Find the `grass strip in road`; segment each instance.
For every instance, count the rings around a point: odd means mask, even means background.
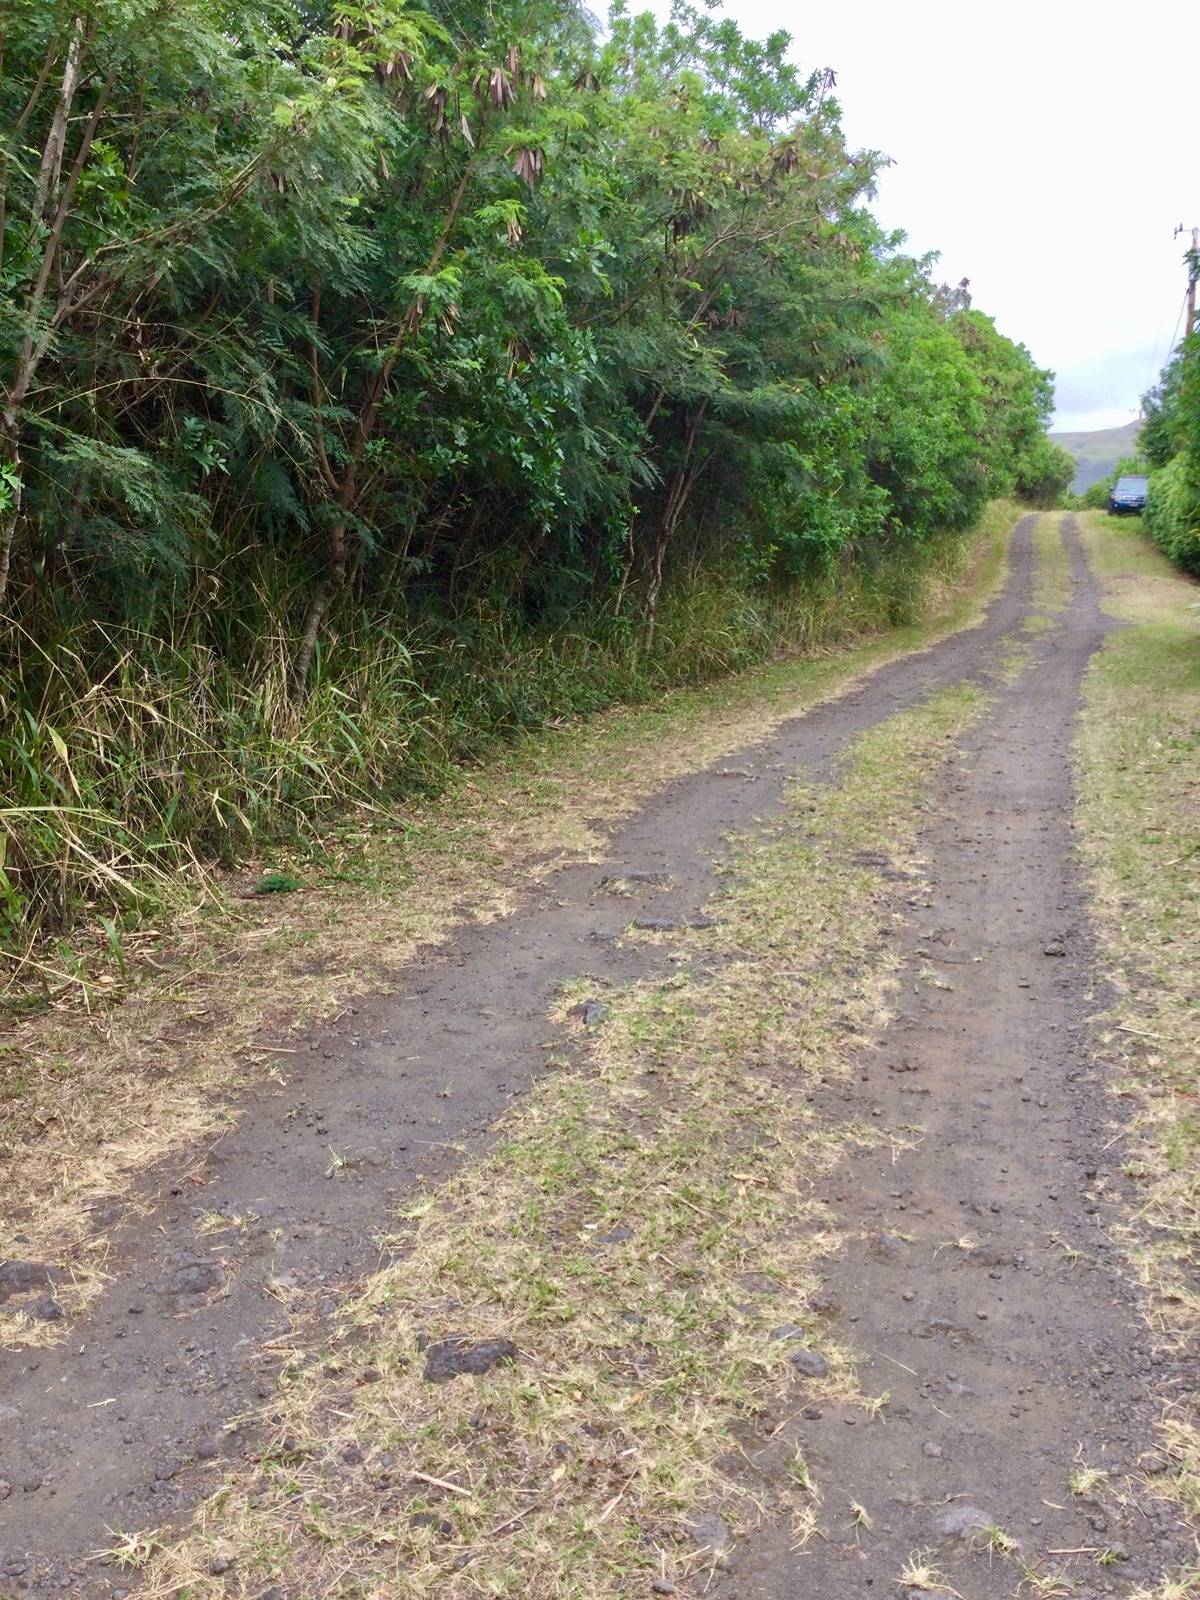
[[[496,1147],[407,1211],[387,1244],[395,1258],[343,1312],[341,1331],[320,1359],[287,1373],[269,1419],[270,1443],[201,1509],[193,1533],[179,1541],[126,1540],[125,1559],[142,1562],[147,1597],[284,1594],[289,1597],[526,1596],[533,1600],[616,1600],[658,1581],[700,1591],[725,1539],[765,1517],[791,1517],[798,1545],[817,1530],[820,1487],[799,1458],[768,1478],[726,1470],[723,1453],[761,1447],[788,1415],[820,1393],[857,1394],[847,1358],[824,1340],[817,1298],[820,1264],[838,1245],[836,1223],[815,1196],[815,1184],[846,1147],[886,1137],[874,1126],[823,1124],[810,1103],[817,1082],[835,1078],[885,1023],[896,970],[891,934],[899,917],[896,869],[915,873],[924,789],[987,700],[977,688],[955,686],[854,741],[834,786],[792,790],[782,820],[738,842],[714,927],[656,935],[675,969],[670,976],[562,994],[558,1020],[579,1061],[543,1079],[499,1127]],[[430,1382],[458,1334],[489,1370]],[[587,1026],[574,1012],[584,998],[608,1008]]]
[[[465,921],[504,917],[530,888],[565,864],[603,858],[605,830],[633,812],[671,780],[706,767],[887,661],[976,622],[1002,580],[1015,507],[992,506],[974,543],[947,548],[943,566],[927,572],[920,621],[823,654],[779,661],[699,689],[675,691],[645,707],[619,709],[529,737],[425,804],[349,817],[305,860],[265,861],[240,886],[272,882],[275,892],[231,899],[222,914],[198,913],[161,940],[144,928],[125,952],[129,962],[56,1001],[46,1014],[18,1017],[0,1045],[0,1255],[54,1262],[70,1273],[58,1296],[68,1314],[81,1309],[103,1286],[111,1242],[90,1208],[128,1196],[139,1174],[172,1150],[206,1141],[231,1123],[233,1097],[272,1069],[272,1044],[287,1046],[295,1028],[336,1014],[362,993],[386,988],[416,948],[446,939]],[[37,1323],[0,1315],[0,1344],[51,1342],[70,1322]]]
[[[1196,1252],[1200,1228],[1200,785],[1200,591],[1154,550],[1136,523],[1092,513],[1080,519],[1086,548],[1103,586],[1103,605],[1126,626],[1110,634],[1084,680],[1085,705],[1077,747],[1082,852],[1090,877],[1103,968],[1114,998],[1098,1029],[1099,1046],[1113,1067],[1119,1093],[1133,1106],[1131,1171],[1142,1197],[1126,1237],[1131,1257],[1148,1292],[1152,1336],[1160,1348],[1200,1349],[1200,1304]],[[1193,1516],[1200,1516],[1200,1434],[1194,1398],[1173,1403],[1163,1424],[1170,1469],[1151,1478],[1161,1492],[1176,1494]],[[1162,1596],[1200,1593],[1200,1577],[1154,1592]]]
[[[1073,587],[1069,558],[1062,540],[1060,514],[1044,513],[1038,517],[1034,532],[1036,560],[1034,584],[1034,614],[1025,623],[1025,632],[1043,633],[1054,625],[1054,620],[1071,602]]]

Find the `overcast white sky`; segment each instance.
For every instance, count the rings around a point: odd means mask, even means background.
[[[1188,183],[1198,77],[1190,6],[1158,0],[1117,7],[1108,0],[1010,0],[1008,6],[829,0],[803,7],[784,0],[726,0],[724,11],[755,36],[781,28],[793,35],[792,56],[803,68],[833,67],[844,124],[851,145],[883,149],[896,163],[882,177],[875,209],[884,225],[904,228],[914,252],[941,251],[938,277],[950,283],[969,277],[975,303],[1057,375],[1057,426],[1070,429],[1115,426],[1137,415],[1139,397],[1165,360],[1186,287],[1181,255],[1188,239],[1172,240],[1174,227],[1200,224],[1200,181]],[[668,0],[650,0],[652,10],[665,15]]]

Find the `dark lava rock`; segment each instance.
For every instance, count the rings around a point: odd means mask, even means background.
[[[410,1517],[410,1524],[415,1527],[428,1527],[448,1538],[454,1535],[456,1530],[453,1524],[446,1519],[429,1512],[417,1512]]]
[[[46,1322],[62,1320],[64,1313],[57,1301],[49,1294],[23,1306],[26,1315],[35,1320]]]
[[[166,1293],[174,1295],[186,1295],[206,1293],[220,1282],[221,1276],[219,1269],[211,1263],[197,1262],[181,1268],[166,1285]]]
[[[732,1547],[733,1541],[732,1533],[728,1525],[714,1513],[709,1512],[688,1525],[688,1531],[695,1544],[701,1548],[714,1553],[723,1553]]]
[[[90,1224],[94,1231],[100,1231],[110,1226],[122,1216],[127,1208],[126,1202],[117,1197],[98,1197],[88,1208]]]
[[[571,1014],[580,1018],[587,1027],[596,1026],[606,1021],[610,1014],[610,1006],[604,1002],[592,1000],[580,1004],[572,1008]]]
[[[989,1531],[996,1525],[995,1520],[978,1507],[968,1504],[953,1506],[940,1518],[937,1525],[938,1531],[943,1537],[967,1538],[975,1531]]]
[[[872,1240],[870,1248],[871,1254],[875,1260],[889,1264],[901,1264],[907,1260],[909,1247],[898,1235],[884,1232],[878,1235]]]
[[[816,1352],[806,1347],[801,1347],[789,1353],[789,1360],[804,1375],[816,1378],[824,1377],[828,1370],[827,1361]],[[774,1329],[771,1334],[772,1340],[786,1340],[805,1338],[805,1330],[799,1325],[792,1323],[785,1323]]]
[[[742,1275],[738,1281],[744,1289],[752,1293],[763,1294],[779,1294],[781,1287],[776,1280],[758,1272],[749,1272]]]
[[[12,1294],[21,1294],[46,1287],[62,1280],[63,1274],[61,1270],[44,1263],[24,1261],[7,1261],[0,1265],[0,1300]]]
[[[460,1375],[482,1375],[503,1364],[514,1364],[518,1357],[517,1347],[508,1339],[500,1338],[471,1343],[462,1336],[452,1336],[429,1346],[425,1352],[426,1361],[424,1375],[426,1381],[438,1383],[448,1381]]]

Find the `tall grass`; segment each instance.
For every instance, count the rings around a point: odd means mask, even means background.
[[[442,786],[457,764],[482,759],[489,747],[524,730],[737,671],[781,652],[814,652],[916,617],[933,587],[961,571],[971,541],[949,537],[934,544],[856,560],[791,588],[748,591],[706,569],[696,570],[665,592],[650,649],[634,616],[613,616],[610,604],[551,628],[520,621],[510,607],[481,600],[452,619],[399,610],[349,622],[324,643],[305,697],[293,693],[283,620],[263,607],[235,664],[201,623],[184,623],[172,638],[68,616],[51,644],[22,639],[0,676],[0,947],[10,971],[43,941],[82,927],[115,940],[123,926],[176,897],[196,898],[208,864],[234,864],[269,845],[297,840],[349,805],[379,806]]]

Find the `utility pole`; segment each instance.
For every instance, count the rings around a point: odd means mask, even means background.
[[[1196,313],[1197,281],[1200,274],[1200,228],[1194,226],[1191,230],[1191,248],[1184,254],[1188,272],[1185,336],[1190,337],[1196,327]],[[1185,231],[1181,224],[1175,231],[1175,238]]]

